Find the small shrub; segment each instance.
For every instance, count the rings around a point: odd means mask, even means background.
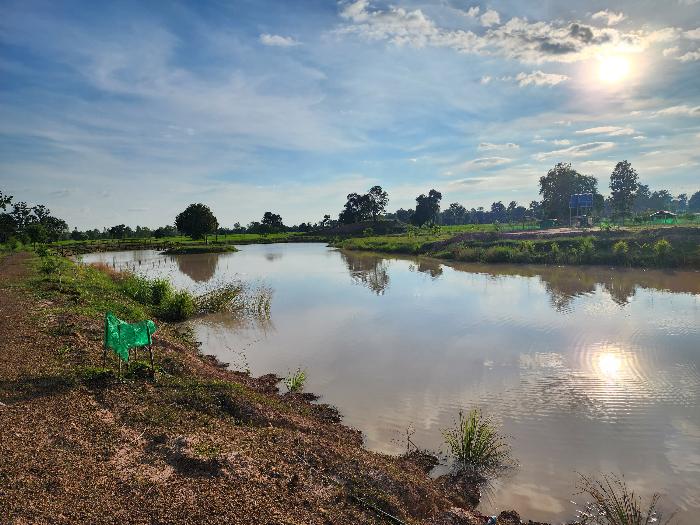
[[[36,247],[36,254],[43,258],[48,256],[52,253],[51,252],[47,246],[43,244],[41,244]]]
[[[460,261],[471,262],[478,261],[480,257],[480,250],[471,247],[463,246],[459,246],[454,252],[454,259]]]
[[[461,411],[454,427],[450,429],[443,430],[443,436],[458,470],[473,473],[481,473],[497,471],[507,466],[511,462],[510,448],[492,420],[486,417],[477,409],[473,409],[466,415]]]
[[[660,497],[657,493],[653,494],[648,505],[643,505],[641,498],[632,491],[621,478],[613,475],[603,475],[602,480],[595,479],[580,475],[578,486],[580,490],[579,494],[586,494],[594,500],[587,505],[585,512],[581,515],[583,524],[610,525],[648,525],[658,522],[659,518],[656,507]],[[673,515],[665,523],[669,523]]]
[[[595,251],[595,248],[592,237],[584,237],[579,240],[578,247],[578,252],[580,257],[582,261],[590,261]]]
[[[549,246],[549,251],[548,258],[550,262],[560,262],[562,255],[562,253],[557,242],[552,242]]]
[[[164,279],[156,279],[151,282],[151,300],[153,304],[158,305],[164,302],[167,298],[171,296],[173,292],[170,282]]]
[[[369,227],[363,230],[363,235],[367,237],[371,236],[375,233],[374,232],[373,228]]]
[[[521,241],[519,247],[522,252],[531,254],[535,252],[535,243],[531,240],[523,240],[525,241]]]
[[[169,321],[182,321],[191,317],[196,311],[195,301],[191,294],[185,290],[175,292],[164,300],[158,308],[159,316],[163,319]]]
[[[623,240],[620,240],[613,245],[612,250],[616,258],[620,261],[626,261],[628,257],[629,251],[629,247],[627,242]]]
[[[660,239],[653,245],[653,249],[656,256],[659,261],[665,261],[669,256],[672,250],[672,246],[670,242],[665,239]]]
[[[507,262],[511,260],[512,256],[512,250],[505,246],[495,246],[486,249],[483,253],[483,258],[484,262],[496,263]]]
[[[303,389],[307,378],[306,371],[299,368],[293,373],[291,373],[284,379],[284,383],[290,393],[300,393]]]

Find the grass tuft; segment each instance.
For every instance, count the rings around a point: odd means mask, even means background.
[[[495,423],[478,409],[474,409],[465,415],[461,410],[453,428],[443,430],[443,437],[458,470],[463,472],[483,474],[489,472],[496,472],[509,466],[511,462],[511,454],[510,447],[500,433]]]
[[[591,497],[593,501],[587,505],[586,510],[581,513],[581,523],[599,525],[648,525],[658,522],[660,517],[656,509],[660,496],[656,493],[652,495],[651,499],[647,505],[643,504],[641,498],[630,489],[622,478],[612,475],[603,475],[602,480],[580,475],[578,486],[580,490],[579,494],[586,494]],[[672,516],[665,523],[670,523]]]
[[[294,373],[290,373],[284,380],[284,383],[290,393],[299,393],[303,391],[304,386],[307,379],[307,375],[305,370],[298,368]]]

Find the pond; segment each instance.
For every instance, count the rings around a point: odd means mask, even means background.
[[[237,279],[272,289],[271,319],[255,321],[231,314],[203,316],[192,323],[204,350],[237,368],[249,368],[254,375],[273,372],[283,376],[300,367],[308,372],[307,389],[340,408],[345,423],[363,431],[368,449],[398,454],[406,450],[407,430],[416,446],[436,450],[443,448],[441,430],[452,425],[460,410],[478,406],[498,421],[512,445],[519,467],[494,483],[482,503],[484,513],[515,507],[526,519],[562,521],[575,515],[577,473],[623,472],[626,480],[644,495],[661,492],[665,509],[679,509],[679,518],[690,524],[700,508],[700,272],[602,268],[449,264],[425,258],[392,257],[331,249],[321,244],[243,245],[238,253],[164,256],[150,250],[85,255],[84,262],[104,262],[152,277],[167,276],[175,285],[198,291],[216,282]]]

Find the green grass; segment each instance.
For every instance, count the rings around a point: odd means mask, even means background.
[[[331,244],[342,249],[429,256],[465,262],[554,264],[571,264],[626,265],[640,267],[679,267],[700,268],[700,228],[680,236],[671,229],[655,229],[607,232],[593,232],[583,237],[555,237],[524,239],[513,237],[499,237],[483,240],[479,238],[449,242],[455,236],[441,229],[438,233],[421,229],[417,235],[400,234],[344,239]],[[668,239],[657,237],[668,233]]]
[[[508,466],[511,461],[510,448],[492,420],[482,414],[480,410],[474,409],[467,414],[461,412],[453,428],[443,430],[443,437],[458,470],[469,473],[493,473]]]
[[[305,370],[298,368],[295,372],[291,373],[284,379],[284,383],[290,393],[299,393],[303,391],[304,386],[307,379],[307,375]]]
[[[225,253],[238,251],[234,246],[207,244],[200,244],[202,245],[185,246],[165,249],[162,253],[168,255],[189,254],[214,253]]]
[[[627,485],[623,479],[613,475],[603,475],[601,480],[580,475],[578,486],[580,490],[579,494],[585,494],[594,500],[588,504],[586,509],[581,516],[583,524],[607,525],[648,525],[659,522],[659,516],[656,509],[659,499],[659,494],[653,494],[648,504],[644,504],[639,496],[634,493]],[[673,516],[672,516],[664,523],[669,523]]]

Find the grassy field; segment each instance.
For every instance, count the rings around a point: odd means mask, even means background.
[[[659,226],[584,232],[578,231],[560,235],[547,235],[545,231],[535,231],[516,236],[511,234],[474,228],[470,230],[444,229],[429,231],[418,230],[412,233],[354,238],[336,241],[332,245],[344,249],[433,256],[439,258],[471,262],[500,263],[589,264],[648,267],[679,267],[700,268],[700,227]]]

